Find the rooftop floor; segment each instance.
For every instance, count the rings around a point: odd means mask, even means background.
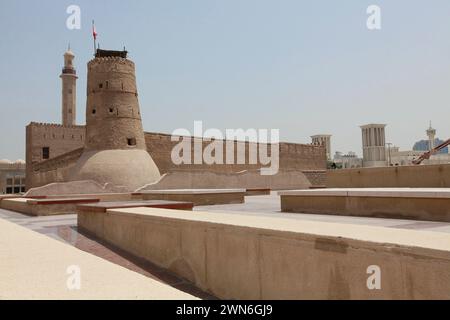
[[[117,264],[79,250],[65,243],[57,241],[8,221],[0,219],[0,250],[1,254],[0,273],[0,299],[133,299],[193,299],[194,297],[172,287],[138,273],[132,272]]]
[[[378,226],[392,228],[404,229],[423,230],[437,232],[443,232],[450,233],[450,223],[444,222],[439,222],[399,219],[376,218],[364,217],[340,216],[312,214],[292,213],[281,213],[280,197],[273,193],[271,195],[255,196],[246,197],[244,204],[235,204],[194,207],[194,211],[196,210],[234,214],[244,214],[264,216],[276,216],[280,218],[305,220],[308,221],[319,221],[361,225]]]
[[[77,218],[75,214],[51,216],[32,217],[6,210],[0,209],[0,219],[9,221],[77,248],[136,272],[202,299],[214,299],[216,298],[198,289],[190,283],[159,267],[131,256],[125,252],[78,232],[77,227]],[[194,207],[194,211],[199,210],[213,213],[218,212],[229,214],[231,220],[234,214],[264,216],[309,221],[319,221],[346,224],[376,226],[390,228],[406,229],[419,231],[426,231],[450,233],[450,223],[410,220],[358,217],[291,213],[282,213],[280,207],[280,198],[273,192],[271,195],[255,196],[246,197],[244,204],[234,204]]]
[[[44,216],[34,217],[2,209],[0,209],[0,220],[6,220],[59,241],[65,243],[96,256],[157,281],[201,299],[214,299],[216,298],[198,289],[193,285],[187,281],[178,277],[172,273],[155,265],[137,258],[119,249],[94,238],[89,237],[77,231],[77,214],[50,216]]]

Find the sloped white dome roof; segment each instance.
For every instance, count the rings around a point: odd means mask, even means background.
[[[69,49],[63,54],[66,56],[70,56],[74,57],[74,53]]]

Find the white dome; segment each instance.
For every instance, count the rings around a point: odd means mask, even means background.
[[[25,161],[23,159],[19,159],[15,161],[14,164],[25,164]]]
[[[11,164],[12,162],[10,160],[6,159],[1,159],[0,162],[0,164]]]

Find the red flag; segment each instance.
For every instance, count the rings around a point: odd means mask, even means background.
[[[92,29],[94,40],[96,40],[97,36],[98,35],[96,31],[94,22],[93,21],[92,28]]]

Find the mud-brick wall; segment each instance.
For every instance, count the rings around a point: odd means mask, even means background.
[[[55,124],[30,123],[26,129],[26,161],[27,189],[49,183],[63,180],[69,170],[76,162],[76,157],[81,154],[80,148],[84,148],[86,135],[84,126],[67,127]],[[172,136],[168,134],[146,132],[145,137],[146,147],[162,174],[176,170],[205,170],[218,173],[249,171],[256,170],[264,166],[259,163],[250,164],[249,154],[252,147],[258,148],[258,144],[250,143],[234,142],[234,159],[237,160],[238,156],[243,154],[246,163],[240,164],[218,164],[210,165],[204,164],[176,165],[172,162],[171,155],[173,147],[179,143],[178,139],[171,141]],[[319,170],[326,170],[326,156],[324,147],[303,144],[287,143],[279,143],[279,168],[287,170],[310,171],[307,176],[313,185],[323,185],[324,172]],[[49,146],[50,154],[50,159],[43,159],[42,149]],[[211,142],[203,141],[203,149]],[[226,142],[222,153],[226,156]],[[240,150],[238,144],[246,146]],[[193,145],[190,154],[194,154]],[[267,148],[270,154],[270,148]]]
[[[43,148],[48,146],[50,159],[60,156],[84,146],[85,134],[85,126],[64,126],[56,124],[40,123],[31,122],[26,128],[26,183],[27,189],[36,185],[35,180],[34,182],[35,175],[33,171],[33,166],[45,160],[43,157]]]
[[[33,165],[32,172],[32,187],[37,187],[45,185],[56,182],[65,182],[69,180],[71,174],[71,170],[76,164],[78,160],[81,156],[83,152],[83,148],[79,148],[72,151],[45,161],[40,162]]]
[[[245,164],[239,164],[235,162],[235,164],[216,164],[212,165],[204,164],[187,164],[175,165],[171,159],[171,154],[174,146],[178,144],[180,140],[171,141],[172,135],[156,133],[145,133],[145,138],[148,150],[162,174],[174,170],[197,170],[202,169],[217,172],[239,172],[245,170],[254,170],[263,167],[268,167],[261,164],[258,159],[257,164],[250,164],[250,151],[254,147],[259,149],[258,144],[246,142],[234,142],[234,159],[237,160],[239,151],[238,143],[244,145],[244,154]],[[326,160],[325,147],[304,144],[288,143],[279,143],[279,168],[288,170],[292,169],[303,170],[326,170]],[[192,138],[191,151],[192,156],[194,153],[194,138]],[[203,150],[211,142],[207,141],[203,141]],[[224,147],[223,154],[226,155],[226,143],[222,143]],[[267,148],[269,156],[271,155],[270,148]]]

